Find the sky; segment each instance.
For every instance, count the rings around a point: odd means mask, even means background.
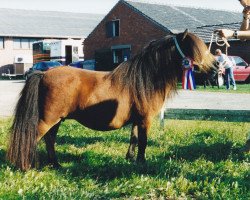
[[[6,8],[21,9],[32,10],[55,11],[77,12],[82,13],[90,13],[103,14],[107,14],[118,1],[119,0],[0,0],[0,8]],[[142,2],[144,1],[152,3],[156,2],[165,4],[180,5],[198,7],[216,9],[228,10],[237,11],[241,11],[242,8],[238,0],[141,0]]]

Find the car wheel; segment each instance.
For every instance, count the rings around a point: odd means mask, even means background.
[[[218,77],[218,87],[220,87],[224,85],[224,77],[220,75]]]

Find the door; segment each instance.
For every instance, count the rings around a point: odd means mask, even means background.
[[[65,58],[65,64],[67,65],[71,63],[72,63],[72,46],[68,45],[66,45],[65,48],[65,55],[66,53]]]
[[[114,67],[112,53],[111,49],[100,49],[95,52],[95,58],[96,64],[95,69],[98,71],[109,71],[113,70],[115,66]]]

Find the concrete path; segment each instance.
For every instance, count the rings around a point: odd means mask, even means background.
[[[205,109],[228,110],[243,110],[250,111],[250,94],[246,94],[228,93],[225,90],[225,93],[207,92],[192,91],[188,91],[180,90],[177,95],[175,95],[172,99],[167,102],[167,108],[190,109]],[[0,80],[0,117],[7,117],[12,116],[20,92],[24,85],[25,81],[19,80]]]
[[[24,85],[25,81],[21,80],[0,80],[0,117],[8,117],[13,115],[13,112],[19,96],[19,94],[21,91]]]
[[[184,90],[180,90],[176,96],[172,99],[168,101],[166,107],[168,108],[189,109],[206,109],[227,110],[249,110],[250,112],[250,94],[229,93],[228,94],[225,90],[225,93],[209,92],[190,91]],[[250,89],[250,84],[249,86],[249,91]]]

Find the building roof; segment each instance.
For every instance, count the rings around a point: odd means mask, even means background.
[[[86,38],[88,35],[95,27],[103,17],[103,15],[96,14],[74,13],[64,12],[42,11],[24,10],[12,9],[8,9],[0,8],[0,36],[21,37],[38,37],[51,38],[49,37],[58,38]]]
[[[197,27],[220,24],[226,24],[238,22],[242,20],[242,16],[239,12],[235,12],[222,10],[216,10],[203,8],[185,7],[169,5],[163,4],[142,2],[121,0],[126,4],[139,13],[145,16],[149,19],[163,28],[168,31],[170,31],[173,33],[183,32],[187,28],[193,30]]]
[[[224,29],[239,30],[241,25],[241,23],[239,22],[237,23],[224,24],[214,25],[209,25],[205,26],[197,27],[193,32],[201,38],[206,42],[210,42],[212,35],[213,31],[216,30],[220,29]],[[215,36],[213,39],[213,43],[215,40]],[[232,40],[236,40],[234,39],[229,39]]]

